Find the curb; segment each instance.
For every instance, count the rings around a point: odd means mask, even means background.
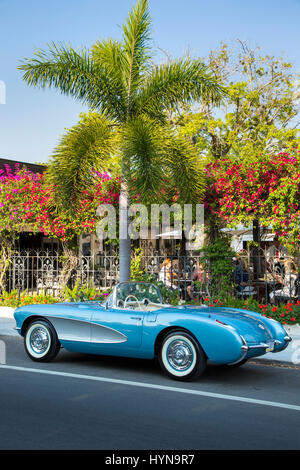
[[[259,365],[274,366],[293,369],[300,370],[300,364],[295,364],[292,362],[287,361],[283,360],[276,360],[261,358],[252,358],[254,359],[249,359],[248,363]]]

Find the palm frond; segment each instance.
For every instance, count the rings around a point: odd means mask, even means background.
[[[188,140],[174,133],[170,127],[160,125],[155,121],[144,116],[129,120],[123,130],[122,145],[121,149],[126,171],[124,175],[133,190],[133,194],[137,194],[140,201],[146,204],[160,202],[162,195],[160,191],[164,190],[166,200],[170,200],[177,192],[181,203],[201,203],[205,189],[205,182],[204,173],[196,149]]]
[[[205,66],[200,60],[183,59],[156,66],[148,75],[137,100],[137,113],[146,113],[153,117],[161,117],[164,110],[171,109],[179,103],[188,104],[199,101],[208,101],[215,104],[219,104],[225,94],[225,90],[222,85],[213,75],[207,66]]]
[[[79,52],[65,45],[52,43],[47,51],[40,50],[35,53],[32,59],[24,59],[22,63],[18,68],[23,72],[23,79],[28,85],[42,88],[51,87],[59,89],[62,94],[69,95],[88,105],[93,109],[105,112],[111,116],[119,118],[124,110],[120,102],[120,98],[114,82],[101,66],[95,63],[88,50],[84,49]]]
[[[123,66],[124,74],[127,84],[127,111],[129,116],[131,110],[132,98],[136,93],[141,78],[149,66],[149,59],[151,56],[151,49],[149,45],[150,41],[150,32],[151,20],[148,8],[148,0],[139,0],[130,12],[128,17],[122,28],[123,32],[123,40],[124,62]]]
[[[133,194],[138,194],[140,202],[147,203],[150,201],[155,202],[158,196],[158,192],[163,183],[164,175],[162,171],[163,159],[160,151],[161,147],[161,130],[156,123],[144,117],[129,120],[123,128],[122,148],[121,147],[124,164],[124,175],[133,191]]]
[[[91,51],[91,56],[97,66],[101,67],[115,84],[115,90],[117,93],[120,100],[121,100],[125,109],[126,106],[126,96],[127,91],[126,87],[126,83],[124,75],[124,56],[123,45],[118,41],[112,39],[108,39],[110,40],[98,41],[92,46]]]
[[[82,190],[91,186],[94,181],[95,173],[91,170],[96,170],[103,171],[109,169],[109,159],[117,152],[118,144],[118,136],[117,132],[113,130],[111,121],[96,113],[90,113],[86,115],[83,115],[79,123],[68,130],[62,137],[50,160],[47,177],[49,182],[56,187],[56,194],[57,202],[62,204],[68,211],[76,202],[76,197]]]
[[[177,135],[170,131],[168,136],[165,136],[161,150],[165,157],[165,163],[168,170],[170,179],[178,192],[179,196],[179,201],[183,204],[198,204],[202,202],[205,193],[206,183],[203,165],[202,165],[195,147],[185,138]]]

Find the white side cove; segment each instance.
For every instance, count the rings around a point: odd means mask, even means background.
[[[127,337],[116,330],[112,328],[87,321],[81,320],[62,318],[60,317],[46,316],[53,325],[57,333],[59,339],[63,341],[91,342],[91,325],[93,325],[93,343],[122,343],[127,341]]]

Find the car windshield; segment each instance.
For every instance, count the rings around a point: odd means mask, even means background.
[[[154,284],[143,282],[124,282],[117,285],[112,293],[109,297],[106,302],[106,306],[109,308],[113,307],[122,308],[131,308],[143,310],[151,310],[151,306],[155,305],[162,306],[163,302],[161,294],[158,288]]]

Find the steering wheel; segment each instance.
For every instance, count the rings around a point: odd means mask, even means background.
[[[131,294],[127,296],[124,303],[124,308],[128,308],[126,306],[126,304],[129,298],[133,298],[136,302],[138,305],[140,310],[142,310],[141,305],[137,298],[133,295]]]

